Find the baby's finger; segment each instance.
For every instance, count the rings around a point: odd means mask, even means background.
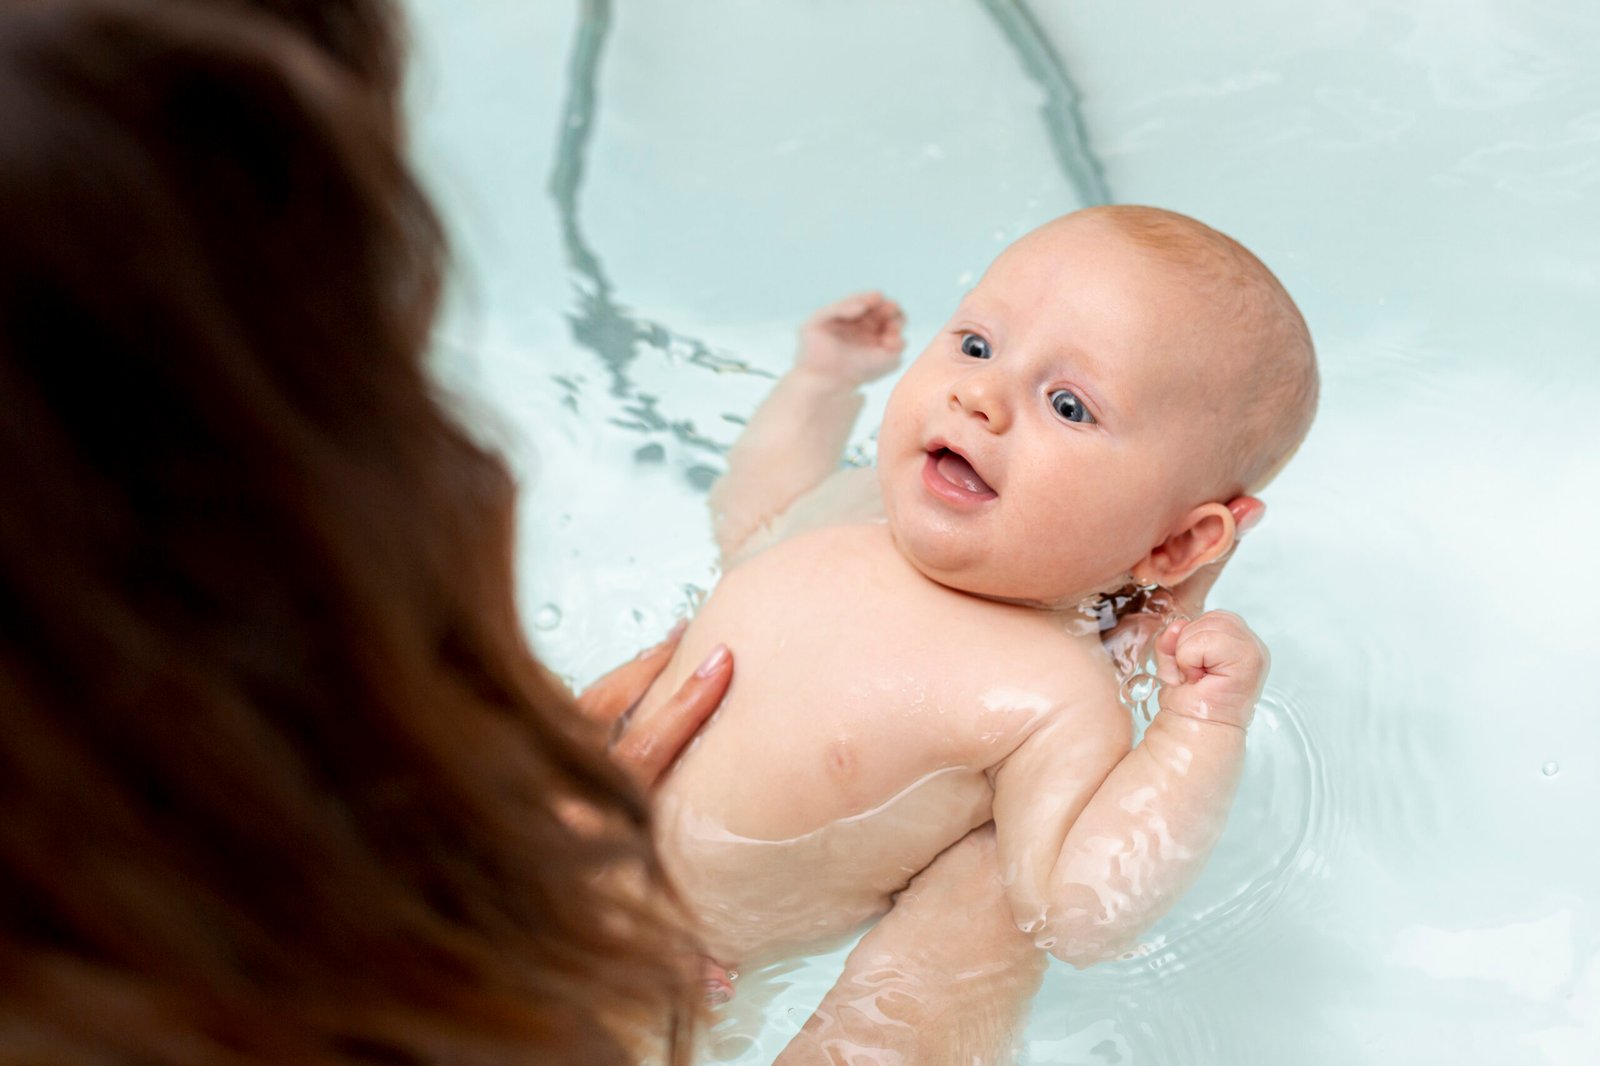
[[[731,681],[733,669],[732,657],[725,645],[718,645],[696,671],[667,702],[644,722],[631,725],[613,745],[612,758],[642,789],[649,790],[675,761],[688,743],[720,705]]]
[[[612,670],[589,686],[575,701],[583,717],[605,724],[611,723],[640,699],[671,658],[688,623],[680,620],[660,643],[641,652],[632,660]]]
[[[1239,678],[1260,674],[1265,664],[1265,649],[1238,617],[1221,611],[1209,613],[1189,626],[1178,643],[1175,653],[1176,664],[1186,677],[1193,679],[1208,676]]]
[[[1186,619],[1176,618],[1157,636],[1155,643],[1156,676],[1163,684],[1172,685],[1182,684],[1185,679],[1184,675],[1177,662],[1177,652],[1182,634],[1188,623]]]
[[[880,296],[877,300],[871,303],[860,317],[860,321],[878,329],[885,329],[898,326],[904,319],[897,306],[892,302]]]

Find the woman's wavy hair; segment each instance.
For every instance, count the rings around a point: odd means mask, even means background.
[[[644,808],[528,652],[512,601],[510,475],[451,419],[423,363],[444,261],[440,226],[400,156],[386,102],[282,25],[220,5],[102,0],[34,0],[0,5],[0,765],[0,1059],[61,1063],[622,1063],[636,1060],[645,1033],[664,1033],[668,1057],[681,1062],[693,1018],[683,928],[658,902],[667,892],[648,840]]]
[[[292,28],[317,45],[358,83],[377,95],[381,106],[387,109],[398,129],[404,77],[406,41],[398,0],[169,0],[169,2],[196,2],[237,9],[247,9],[267,15]]]

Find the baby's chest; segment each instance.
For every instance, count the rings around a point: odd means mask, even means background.
[[[868,547],[821,538],[819,542],[735,571],[706,605],[695,627],[735,648],[737,678],[726,707],[684,770],[725,780],[743,767],[751,775],[732,789],[741,794],[776,785],[787,795],[825,793],[834,817],[862,813],[914,786],[965,771],[980,773],[1006,757],[1044,718],[1061,710],[1065,639],[1013,615],[1017,609],[985,603],[941,588]]]

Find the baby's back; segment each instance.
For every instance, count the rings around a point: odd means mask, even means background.
[[[1038,612],[980,600],[931,583],[903,559],[882,523],[816,529],[774,545],[730,571],[708,599],[639,713],[648,716],[718,641],[734,647],[738,668],[726,704],[657,794],[658,830],[664,860],[703,925],[709,949],[726,963],[749,962],[822,945],[885,911],[890,897],[944,848],[990,818],[992,790],[987,771],[1007,756],[1067,696],[1085,669],[1106,669],[1095,637],[1068,637]]]

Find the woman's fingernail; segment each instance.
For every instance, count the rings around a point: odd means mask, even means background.
[[[669,641],[674,640],[681,636],[688,626],[688,618],[682,618],[677,621],[669,631],[664,640]]]
[[[1236,538],[1240,537],[1258,525],[1264,515],[1264,510],[1251,510],[1241,521],[1236,524]]]
[[[696,676],[703,678],[709,677],[721,670],[728,660],[730,655],[729,650],[725,644],[718,644],[695,671]]]

